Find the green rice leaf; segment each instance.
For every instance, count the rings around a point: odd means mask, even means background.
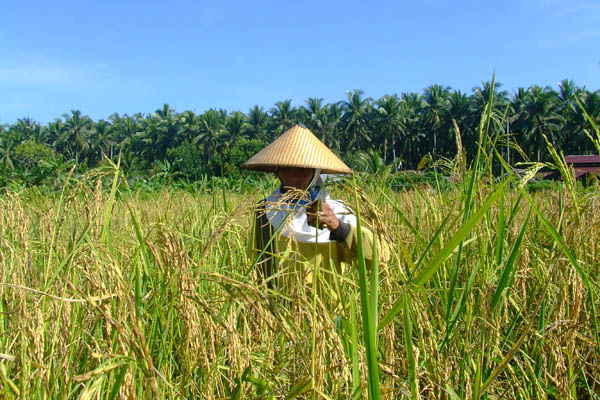
[[[467,236],[486,212],[501,194],[509,181],[504,181],[487,199],[477,212],[472,216],[446,244],[442,250],[436,254],[429,264],[424,268],[414,280],[414,284],[422,287],[426,281],[430,279],[440,266],[450,255],[454,250]]]
[[[492,308],[495,312],[501,297],[501,295],[508,285],[511,277],[514,271],[513,267],[518,255],[522,242],[524,234],[527,229],[531,213],[531,209],[530,209],[525,219],[515,240],[510,254],[504,266],[501,277],[492,298]]]
[[[403,296],[403,330],[405,342],[407,361],[408,361],[409,381],[412,399],[419,399],[417,374],[416,369],[416,363],[413,346],[412,333],[412,319],[410,309],[408,305],[409,303],[409,298],[408,293],[406,290]]]

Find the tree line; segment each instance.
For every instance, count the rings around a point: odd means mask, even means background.
[[[512,93],[502,90],[499,83],[483,82],[469,94],[437,84],[425,88],[422,93],[406,93],[383,96],[376,100],[366,96],[362,90],[349,91],[345,100],[325,104],[322,98],[308,98],[303,106],[293,107],[291,100],[278,101],[269,111],[256,105],[247,112],[211,109],[199,114],[189,111],[178,113],[167,104],[150,114],[121,115],[116,113],[105,119],[94,121],[79,110],[73,110],[45,125],[28,118],[19,119],[12,125],[0,125],[0,183],[12,180],[37,184],[66,166],[73,165],[80,171],[95,167],[106,158],[114,160],[120,157],[122,168],[132,176],[147,176],[163,173],[194,181],[204,175],[239,175],[239,165],[296,123],[302,123],[352,167],[360,169],[360,156],[367,152],[378,155],[385,164],[393,164],[395,169],[415,169],[426,155],[435,160],[454,157],[456,150],[456,134],[458,130],[468,156],[476,152],[480,119],[487,104],[491,101],[492,125],[506,145],[507,156],[512,163],[527,159],[541,161],[548,159],[543,134],[558,148],[566,154],[593,154],[594,148],[585,131],[591,128],[582,108],[596,121],[600,121],[600,91],[591,91],[577,85],[571,80],[562,80],[557,88],[534,86],[519,89]],[[523,151],[510,153],[508,143],[516,143]]]

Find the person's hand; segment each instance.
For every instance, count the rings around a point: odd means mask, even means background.
[[[318,215],[319,228],[327,227],[329,230],[333,231],[337,229],[339,225],[339,220],[333,211],[331,206],[325,202],[321,203],[321,210],[317,210],[317,202],[315,202],[307,209],[308,215],[308,221],[309,225],[314,226],[316,225],[317,217]]]

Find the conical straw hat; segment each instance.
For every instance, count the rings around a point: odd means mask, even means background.
[[[308,129],[299,125],[296,125],[285,132],[273,142],[243,164],[242,167],[248,169],[269,172],[274,172],[277,167],[289,167],[320,168],[322,173],[339,174],[349,174],[353,171],[343,162]]]

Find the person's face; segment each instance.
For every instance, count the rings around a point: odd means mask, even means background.
[[[278,174],[282,182],[283,186],[292,187],[301,190],[305,190],[310,183],[313,176],[315,170],[311,168],[287,167],[278,167]]]

